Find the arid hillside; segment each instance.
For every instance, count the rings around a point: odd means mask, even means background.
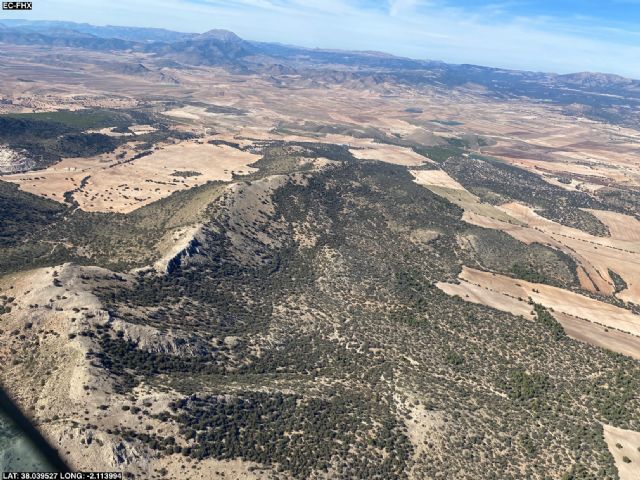
[[[307,58],[246,43],[217,31],[202,39],[164,33],[164,47],[141,48],[133,37],[108,44],[99,35],[90,46],[70,43],[55,48],[15,41],[2,44],[0,82],[0,381],[74,469],[121,471],[134,478],[635,479],[640,466],[640,130],[630,120],[605,122],[596,115],[580,115],[560,104],[517,95],[507,97],[471,81],[454,85],[404,80],[408,64],[363,65],[379,74],[360,75],[355,65],[337,65],[330,55]],[[221,62],[203,61],[203,43],[231,42],[238,47]],[[183,64],[170,63],[188,43],[191,57]],[[0,443],[1,460],[11,462],[16,452]],[[545,88],[578,79],[545,77]],[[279,67],[266,59],[289,54]]]

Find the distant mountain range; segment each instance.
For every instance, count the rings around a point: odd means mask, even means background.
[[[159,60],[166,60],[171,66],[220,66],[231,69],[237,73],[262,73],[276,76],[297,75],[325,81],[339,82],[356,80],[368,84],[377,84],[388,80],[398,83],[418,86],[431,85],[453,88],[468,86],[483,90],[488,94],[502,98],[519,97],[562,105],[566,113],[583,115],[595,119],[628,126],[640,126],[640,81],[609,74],[584,72],[565,75],[511,70],[464,64],[458,65],[435,61],[410,59],[377,52],[345,51],[306,48],[245,40],[226,30],[211,30],[202,34],[178,32],[163,29],[109,26],[98,26],[69,22],[12,20],[1,20],[0,25],[0,43],[79,48],[100,51],[136,51],[153,54]]]

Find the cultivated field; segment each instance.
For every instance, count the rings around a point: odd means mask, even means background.
[[[640,304],[640,284],[637,273],[640,269],[640,245],[639,241],[610,237],[597,237],[576,229],[570,228],[540,217],[529,207],[520,204],[513,203],[499,207],[501,211],[520,222],[519,226],[472,211],[466,212],[464,216],[465,221],[482,227],[502,230],[517,239],[528,244],[535,242],[551,246],[573,257],[579,267],[578,274],[582,287],[590,291],[610,295],[614,294],[615,287],[608,271],[613,270],[625,280],[627,287],[615,295],[620,299]],[[635,224],[631,223],[632,232]]]
[[[72,192],[72,197],[84,211],[117,212],[126,213],[165,197],[176,191],[191,188],[210,181],[230,181],[234,175],[245,175],[257,170],[247,166],[257,160],[259,156],[224,145],[211,145],[201,141],[185,141],[177,144],[158,145],[146,155],[136,158],[135,144],[130,144],[112,154],[91,158],[78,158],[66,159],[45,170],[23,174],[7,175],[4,179],[18,184],[23,190],[60,201],[64,198],[64,192]]]
[[[371,146],[363,148],[351,148],[350,151],[356,158],[363,159],[377,160],[397,165],[412,166],[418,166],[427,163],[428,159],[416,153],[409,149],[392,145],[388,145],[372,144]]]
[[[628,354],[630,349],[635,357],[640,356],[640,316],[628,310],[556,287],[516,279],[502,275],[463,267],[458,284],[448,283],[437,283],[438,288],[451,295],[457,295],[466,300],[523,316],[531,319],[534,315],[530,300],[549,308],[561,323],[568,326],[567,333],[575,338],[602,346],[608,345],[613,350]],[[628,335],[610,335],[608,329],[616,330]]]

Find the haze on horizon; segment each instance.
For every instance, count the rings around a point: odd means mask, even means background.
[[[594,71],[640,78],[640,0],[611,0],[606,2],[591,0],[473,2],[469,0],[219,0],[142,0],[134,2],[95,0],[35,0],[33,12],[2,12],[0,19],[12,18],[85,22],[94,24],[166,28],[186,32],[202,32],[216,28],[231,30],[245,39],[293,44],[306,47],[357,50],[373,50],[420,59],[440,60],[451,63],[468,63],[506,68],[564,73]]]

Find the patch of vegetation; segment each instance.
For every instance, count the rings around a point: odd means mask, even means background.
[[[433,119],[435,120],[431,120],[431,122],[442,125],[449,126],[458,126],[463,125],[463,123],[458,121],[452,120],[443,120]]]
[[[238,176],[237,180],[251,181],[271,175],[284,174],[290,174],[297,171],[309,171],[312,167],[308,164],[300,164],[301,158],[313,159],[322,158],[338,161],[356,161],[349,151],[348,146],[322,143],[306,142],[289,142],[275,141],[265,143],[259,147],[262,157],[250,166],[260,170],[249,175]]]
[[[204,397],[194,396],[172,403],[172,417],[180,427],[180,432],[186,439],[193,439],[193,443],[182,449],[182,453],[196,459],[208,458],[227,459],[240,458],[268,465],[276,463],[279,471],[288,471],[296,478],[307,478],[313,473],[334,471],[342,476],[362,478],[406,478],[406,464],[412,453],[412,446],[403,430],[403,426],[379,404],[375,404],[341,389],[336,389],[326,398],[277,393],[248,392]]]
[[[70,204],[75,207],[79,207],[79,203],[74,199],[74,194],[80,191],[87,185],[91,177],[90,175],[82,178],[80,184],[74,189],[65,192],[63,196],[65,202]]]
[[[473,265],[479,263],[484,269],[536,283],[542,283],[563,288],[579,287],[579,283],[576,273],[576,265],[571,257],[559,251],[538,243],[527,245],[516,240],[505,232],[475,227],[470,227],[463,237],[469,246],[469,250],[465,251],[467,255],[466,265]]]
[[[519,368],[511,371],[506,378],[505,387],[508,397],[518,402],[526,402],[541,397],[550,388],[548,378],[543,374],[536,373],[530,374]]]
[[[324,124],[311,121],[306,121],[301,123],[282,122],[276,127],[276,131],[283,134],[297,134],[301,133],[310,134],[316,134],[316,136],[325,136],[329,134],[334,134],[343,135],[355,138],[387,139],[387,134],[376,128],[353,124]]]
[[[232,107],[216,105],[210,105],[206,107],[206,112],[211,113],[223,114],[236,115],[246,115],[248,112],[244,110]]]
[[[25,152],[35,164],[36,168],[43,168],[57,161],[64,156],[68,157],[79,156],[89,156],[111,151],[120,144],[120,140],[101,134],[87,134],[76,128],[57,122],[38,121],[25,118],[15,118],[4,114],[0,119],[0,142],[14,149]]]
[[[637,217],[640,215],[640,193],[637,189],[620,187],[611,187],[607,186],[597,190],[595,193],[596,197],[611,209]]]
[[[610,277],[613,282],[615,291],[616,294],[628,288],[628,285],[622,277],[614,271],[608,268],[608,272]]]
[[[16,184],[0,181],[0,226],[0,248],[13,247],[20,245],[32,235],[41,233],[43,229],[53,223],[62,220],[66,208],[57,202],[33,195],[19,190]]]
[[[440,164],[445,162],[451,158],[459,156],[464,153],[464,149],[454,146],[432,146],[428,147],[424,146],[414,146],[413,149],[415,152]]]
[[[194,177],[202,175],[200,172],[196,171],[188,170],[190,171],[178,171],[171,173],[171,176],[179,177],[184,178]]]
[[[535,269],[532,265],[525,265],[518,263],[514,263],[511,268],[510,272],[516,277],[530,282],[537,283],[544,283],[551,284],[552,282],[546,277],[541,273]]]
[[[556,340],[560,340],[565,338],[566,334],[562,326],[548,311],[545,307],[539,304],[534,304],[534,310],[536,314],[536,321],[543,325],[548,329],[551,334]]]
[[[230,142],[225,140],[215,139],[213,140],[209,140],[208,143],[214,145],[224,145],[240,150],[244,149],[239,145],[241,144],[238,143]]]
[[[80,110],[62,110],[49,112],[29,113],[18,113],[6,114],[1,117],[6,118],[10,118],[48,124],[54,123],[81,130],[94,129],[109,127],[129,127],[133,122],[132,117],[124,111],[95,109],[82,109]]]

